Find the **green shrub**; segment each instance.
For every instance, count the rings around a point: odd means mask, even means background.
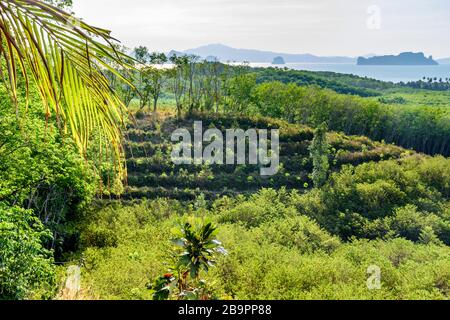
[[[33,215],[32,211],[14,207],[8,208],[0,203],[0,300],[11,300],[31,298],[51,298],[55,293],[55,268],[53,264],[52,252],[45,249],[42,242],[51,239],[51,234],[42,224],[38,218]]]
[[[114,247],[117,245],[118,240],[116,235],[113,230],[107,227],[103,226],[99,226],[91,225],[84,231],[81,240],[81,245],[85,247],[95,247],[99,248]]]
[[[118,238],[116,247],[90,248],[84,251],[85,268],[83,269],[84,285],[91,289],[95,296],[105,299],[152,299],[152,293],[147,288],[148,280],[165,274],[170,267],[165,261],[172,261],[173,255],[167,251],[171,242],[171,231],[180,219],[180,215],[199,216],[219,221],[235,208],[241,208],[245,204],[262,205],[268,213],[270,205],[284,209],[273,217],[261,212],[255,214],[265,218],[249,225],[240,219],[218,223],[219,231],[217,237],[230,254],[217,258],[217,265],[201,277],[208,283],[208,291],[223,299],[448,299],[450,274],[450,249],[435,240],[426,225],[419,236],[419,242],[428,244],[418,244],[402,239],[378,240],[352,240],[344,243],[320,228],[316,222],[292,211],[292,204],[299,204],[299,199],[310,205],[309,210],[320,209],[321,203],[311,203],[321,191],[315,190],[304,195],[293,193],[265,190],[251,197],[223,198],[215,202],[210,210],[194,211],[191,205],[171,214],[155,215],[150,208],[166,208],[165,200],[151,201],[132,206],[121,206],[108,207],[92,218],[91,225],[108,226]],[[381,290],[368,290],[368,267],[374,265],[381,268]],[[378,219],[386,223],[392,217]],[[303,200],[308,195],[308,201]]]
[[[233,207],[222,211],[220,214],[219,221],[223,223],[240,223],[249,228],[259,226],[264,223],[274,220],[281,217],[292,217],[297,214],[295,208],[286,205],[286,204],[283,200],[288,194],[284,189],[279,192],[272,189],[263,189],[252,196],[247,200],[245,200]]]
[[[77,219],[82,211],[92,200],[99,183],[90,162],[82,157],[71,139],[63,135],[58,129],[55,118],[50,118],[46,120],[39,102],[31,101],[29,108],[25,112],[25,104],[18,107],[17,112],[22,113],[26,112],[26,116],[18,124],[15,111],[10,105],[10,97],[3,92],[4,86],[0,84],[0,201],[12,206],[16,205],[26,208],[32,209],[54,236],[52,243],[56,254],[59,258],[63,251],[74,250],[76,246],[72,223]]]
[[[285,247],[297,249],[301,253],[312,253],[316,251],[321,251],[329,253],[335,250],[340,244],[340,240],[336,237],[331,236],[327,232],[322,230],[316,223],[307,217],[303,216],[297,216],[293,217],[288,217],[263,224],[258,228],[254,230],[255,236],[261,243],[268,244],[278,244]]]
[[[213,271],[220,284],[220,289],[234,299],[295,299],[336,299],[340,300],[353,299],[448,299],[450,284],[449,247],[416,245],[411,242],[400,239],[389,241],[357,241],[341,245],[334,252],[327,254],[320,252],[309,254],[301,254],[295,248],[291,249],[268,243],[261,245],[257,243],[242,230],[233,231],[231,227],[221,231],[220,235],[226,246],[235,241],[240,243],[229,248],[230,255],[220,261],[220,268]],[[368,269],[373,264],[381,269],[381,289],[372,291],[367,287]],[[222,235],[225,232],[230,233],[231,237]]]
[[[384,161],[377,163],[367,163],[356,167],[346,166],[339,172],[332,175],[329,183],[320,190],[315,190],[304,195],[293,197],[293,202],[300,213],[313,218],[318,222],[320,226],[346,240],[354,236],[361,238],[373,239],[386,237],[399,236],[414,241],[418,241],[420,234],[426,226],[431,227],[439,239],[449,245],[449,227],[450,221],[447,208],[449,179],[448,172],[450,161],[442,157],[434,157],[414,156],[397,161]]]

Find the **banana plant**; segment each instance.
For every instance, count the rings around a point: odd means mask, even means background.
[[[98,143],[113,151],[114,157],[119,164],[118,170],[124,172],[122,138],[123,123],[126,107],[111,87],[104,73],[108,70],[123,81],[129,83],[115,68],[111,67],[111,60],[125,68],[130,68],[123,61],[124,55],[114,49],[115,39],[111,37],[110,31],[91,26],[56,6],[42,1],[32,0],[0,0],[0,79],[10,94],[17,111],[18,118],[23,117],[19,112],[18,92],[24,85],[28,101],[32,86],[36,88],[42,101],[46,118],[55,117],[61,131],[71,135],[81,154],[85,156],[94,131],[100,131],[102,138]]]

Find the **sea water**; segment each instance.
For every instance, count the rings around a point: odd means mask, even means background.
[[[396,83],[422,80],[425,77],[437,78],[438,80],[441,78],[445,81],[446,78],[450,78],[450,64],[443,64],[435,66],[359,66],[355,64],[336,64],[314,63],[288,63],[282,66],[276,66],[281,68],[285,67],[296,70],[319,71],[327,71],[339,73],[350,74],[384,81],[388,81]],[[252,63],[251,66],[258,67],[268,67],[273,65],[266,63]]]

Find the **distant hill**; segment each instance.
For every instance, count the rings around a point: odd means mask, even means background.
[[[274,58],[272,62],[273,65],[284,65],[286,63],[283,57],[279,56],[278,56]]]
[[[176,55],[177,56],[182,56],[187,55],[183,52],[174,50],[171,50],[167,55],[169,58]]]
[[[362,57],[358,58],[357,64],[360,65],[439,65],[431,56],[428,58],[425,57],[424,53],[421,52],[417,53],[409,52],[405,52],[396,56],[392,55],[381,56],[377,56],[370,58],[366,58]]]
[[[272,63],[275,57],[282,57],[286,63],[356,63],[356,58],[334,56],[332,57],[321,57],[309,54],[292,54],[246,49],[237,49],[221,44],[211,44],[209,45],[203,46],[193,49],[183,51],[184,54],[192,54],[204,58],[211,56],[217,57],[221,61],[232,61],[241,62],[245,61],[259,63]]]

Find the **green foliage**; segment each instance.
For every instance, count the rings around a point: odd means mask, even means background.
[[[421,232],[419,238],[420,243],[427,244],[434,244],[438,245],[442,244],[442,243],[436,235],[432,227],[428,226],[425,226]]]
[[[377,100],[380,102],[384,104],[401,104],[399,105],[405,104],[407,103],[406,99],[402,97],[393,97],[391,98],[381,97]]]
[[[153,290],[153,300],[159,300],[157,301],[166,300],[170,299],[171,291],[174,281],[176,284],[176,278],[170,273],[168,273],[164,275],[157,278],[154,282],[154,283],[149,286],[149,289]]]
[[[230,80],[228,83],[227,92],[229,97],[230,105],[230,109],[235,112],[240,113],[252,109],[253,105],[253,91],[256,86],[256,75],[251,73],[245,74],[238,75]]]
[[[235,201],[233,206],[226,206],[219,207],[219,221],[222,223],[226,223],[241,224],[248,228],[260,226],[262,224],[273,221],[282,217],[294,217],[296,214],[295,210],[291,207],[287,206],[284,200],[287,198],[288,194],[285,190],[281,190],[279,193],[272,189],[264,189],[259,192],[250,196],[249,201],[244,201],[245,198],[241,197]]]
[[[200,300],[208,300],[212,298],[212,292],[208,289],[207,282],[200,278],[201,271],[208,272],[216,263],[214,259],[217,254],[228,254],[216,238],[217,230],[210,221],[204,221],[197,219],[190,219],[190,222],[186,222],[182,227],[174,229],[174,235],[177,237],[171,240],[178,247],[174,252],[175,259],[174,266],[164,276],[158,277],[150,287],[153,291],[153,300],[167,300],[172,296],[177,299]]]
[[[119,54],[112,45],[114,41],[109,31],[91,26],[63,10],[72,4],[72,0],[49,0],[45,3],[40,1],[22,1],[4,0],[5,5],[0,7],[0,12],[4,20],[0,32],[0,71],[2,75],[2,82],[11,99],[10,107],[21,108],[19,92],[26,91],[25,99],[28,103],[34,98],[33,91],[37,89],[41,103],[40,109],[47,119],[53,116],[57,119],[58,129],[71,134],[71,138],[81,154],[85,154],[92,140],[92,134],[99,134],[102,138],[98,146],[110,151],[115,161],[117,175],[123,176],[123,150],[121,146],[122,136],[123,116],[126,110],[124,104],[112,89],[103,72],[106,68],[119,81],[128,82],[114,67],[125,69],[129,68],[121,58],[127,55]],[[16,112],[17,123],[25,116],[19,112]]]
[[[373,100],[388,104],[392,104],[403,105],[409,107],[423,107],[427,108],[432,107],[448,107],[448,103],[450,95],[450,91],[435,91],[421,90],[409,89],[401,88],[403,89],[390,90],[383,92],[383,96]]]
[[[435,154],[450,155],[450,113],[446,102],[441,106],[432,107],[409,105],[388,105],[372,100],[337,93],[328,89],[322,89],[316,86],[297,86],[276,81],[259,84],[253,89],[251,95],[252,100],[248,107],[240,111],[250,115],[259,114],[270,117],[277,117],[293,122],[304,124],[315,128],[325,122],[331,130],[351,135],[364,135],[374,140],[394,143],[400,146],[429,154]],[[232,93],[230,99],[234,99]]]
[[[349,75],[325,72],[314,72],[269,68],[251,68],[247,66],[226,66],[217,62],[199,61],[199,57],[175,57],[170,58],[177,67],[167,73],[167,85],[162,88],[162,94],[174,98],[179,117],[188,109],[190,113],[197,111],[222,111],[226,114],[236,113],[250,115],[259,115],[280,118],[292,123],[300,123],[314,128],[325,122],[331,130],[351,135],[363,135],[377,141],[383,141],[432,155],[437,154],[450,155],[450,143],[447,139],[450,135],[450,116],[448,106],[448,95],[446,91],[438,92],[409,89],[400,85]]]
[[[157,111],[158,102],[162,94],[163,89],[169,77],[171,72],[163,68],[163,65],[169,61],[168,57],[163,53],[154,52],[150,53],[146,47],[141,46],[134,49],[133,51],[135,58],[140,64],[137,68],[139,69],[136,82],[136,87],[140,94],[140,108],[141,110],[149,104],[151,99],[153,103],[153,112]]]
[[[116,247],[118,240],[116,234],[109,228],[104,226],[90,225],[84,231],[83,235],[81,239],[81,245],[87,247],[95,247],[99,248]]]
[[[327,253],[331,253],[340,246],[340,242],[339,238],[329,235],[326,231],[322,230],[316,222],[304,216],[298,216],[279,218],[271,222],[262,224],[260,227],[253,230],[254,235],[260,244],[271,245],[279,245],[283,247],[295,249],[302,254],[312,253],[320,251]]]
[[[270,115],[274,117],[287,119],[288,121],[293,122],[296,113],[296,109],[300,106],[302,97],[301,92],[296,84],[291,83],[287,84],[283,84],[282,82],[266,82],[268,83],[263,83],[257,86],[254,91],[255,100],[258,106],[259,112],[264,115]]]
[[[419,241],[419,236],[425,229],[432,228],[438,238],[449,245],[449,218],[447,209],[449,197],[449,160],[442,157],[431,158],[420,156],[415,156],[398,161],[386,161],[378,163],[369,163],[356,167],[346,167],[340,172],[332,175],[328,184],[321,189],[295,198],[296,205],[300,212],[316,219],[321,226],[345,239],[355,236],[363,238],[387,238],[398,236],[414,241]]]
[[[124,199],[134,201],[101,201],[88,207],[96,189],[96,175],[102,178],[99,193],[113,196],[103,185],[120,191],[124,186],[114,177],[115,168],[111,156],[92,145],[87,151],[88,163],[57,127],[57,118],[44,119],[35,101],[31,103],[27,116],[17,122],[3,87],[0,97],[0,286],[1,298],[52,298],[54,291],[54,270],[52,252],[43,248],[56,248],[57,258],[68,257],[69,251],[80,250],[72,256],[83,261],[83,286],[96,298],[115,299],[448,299],[450,290],[450,161],[442,157],[428,157],[388,144],[382,140],[429,153],[449,154],[449,120],[445,93],[440,93],[440,101],[428,108],[417,108],[432,98],[408,95],[408,89],[373,80],[335,74],[265,70],[225,66],[215,61],[199,61],[197,57],[171,57],[177,66],[166,73],[145,64],[162,64],[166,60],[142,47],[135,51],[137,60],[145,66],[142,73],[133,72],[134,80],[144,95],[139,103],[147,105],[149,99],[162,97],[174,100],[180,116],[176,119],[169,117],[154,121],[143,110],[136,114],[138,121],[129,125],[127,140],[129,178]],[[175,166],[170,161],[170,135],[175,127],[192,127],[192,120],[202,120],[205,128],[280,128],[281,152],[279,174],[266,178],[257,174],[259,166]],[[377,264],[382,270],[382,289],[367,289],[367,267]],[[135,95],[130,86],[115,83],[110,82],[130,104]],[[176,241],[171,238],[178,221],[189,221],[177,228]],[[332,91],[375,97],[368,99],[340,94]],[[90,137],[95,143],[102,140],[94,131]],[[218,237],[230,253],[221,256],[224,251]],[[31,208],[35,213],[21,209],[16,206]],[[327,132],[326,124],[332,130],[345,133]],[[21,93],[18,98],[22,103],[26,97]],[[100,168],[94,175],[90,167]],[[154,279],[148,291],[148,279]],[[203,219],[188,220],[192,215]],[[190,111],[184,118],[180,111]],[[213,111],[217,114],[197,112]]]
[[[52,252],[44,249],[44,242],[52,238],[49,230],[45,228],[39,219],[33,215],[32,210],[26,210],[16,207],[8,207],[0,202],[0,300],[10,300],[35,298],[39,299],[46,298],[50,298],[55,291],[55,268],[53,264]]]
[[[405,82],[407,83],[401,82],[399,85],[406,87],[417,89],[422,89],[438,91],[448,91],[450,88],[450,83],[449,78],[444,79],[442,78],[439,79],[435,78],[430,78],[424,77],[423,80]]]
[[[310,147],[310,155],[312,159],[313,165],[312,180],[316,188],[317,187],[322,187],[325,183],[327,179],[330,166],[329,161],[330,151],[330,147],[327,141],[327,127],[325,123],[323,123],[315,130],[314,134],[314,138]]]
[[[426,244],[416,243],[403,239],[354,240],[343,242],[331,235],[310,218],[299,215],[281,215],[252,228],[238,223],[219,223],[221,213],[232,210],[246,202],[253,202],[255,209],[261,201],[279,206],[280,201],[294,210],[299,195],[286,193],[275,201],[273,191],[263,192],[257,198],[245,199],[224,198],[215,202],[206,214],[219,228],[218,236],[229,254],[217,256],[217,265],[202,276],[206,286],[198,282],[197,292],[207,292],[208,298],[215,297],[223,299],[448,299],[450,274],[450,247],[432,243]],[[167,290],[162,290],[175,281],[176,275],[164,261],[177,261],[178,257],[167,250],[171,243],[171,230],[183,213],[189,216],[197,214],[188,206],[177,206],[176,201],[164,204],[166,200],[159,199],[138,205],[104,208],[97,217],[92,217],[92,224],[107,224],[118,238],[117,246],[106,248],[90,248],[84,251],[86,266],[83,272],[86,284],[95,294],[104,299],[151,299],[154,292],[146,289],[147,278],[156,279],[152,288],[159,292],[158,299],[170,298]],[[372,265],[377,265],[382,269],[381,290],[371,290],[367,288],[368,268]],[[182,298],[200,298],[195,293]],[[162,207],[165,214],[161,217],[158,211]],[[422,237],[425,241],[425,232]]]
[[[212,260],[215,253],[226,253],[218,240],[215,239],[217,232],[217,228],[212,225],[212,222],[204,221],[200,222],[194,222],[194,227],[190,222],[186,222],[183,227],[179,229],[177,236],[172,242],[180,248],[180,252],[177,263],[177,270],[185,270],[190,273],[191,278],[196,279],[198,278],[201,270],[208,272],[210,267],[214,265],[216,261]]]
[[[231,226],[222,231],[225,235],[220,235],[231,253],[220,262],[221,268],[214,270],[214,275],[218,280],[220,288],[234,299],[260,299],[291,300],[326,299],[337,300],[360,299],[384,299],[388,300],[411,299],[447,299],[449,292],[449,247],[416,245],[403,239],[368,241],[355,241],[341,245],[338,249],[329,254],[318,252],[310,254],[301,254],[295,249],[291,249],[272,244],[259,245],[244,230]],[[368,290],[367,285],[367,268],[372,265],[378,265],[382,269],[381,290]]]
[[[396,86],[391,83],[384,82],[372,79],[364,78],[352,75],[334,73],[332,72],[317,72],[290,70],[275,68],[261,68],[254,70],[257,74],[258,83],[278,81],[287,84],[295,84],[301,86],[315,85],[325,89],[330,89],[342,94],[355,95],[363,97],[378,96],[380,90],[388,89]]]
[[[225,195],[251,194],[262,188],[280,189],[284,187],[288,189],[307,189],[313,185],[310,175],[314,169],[309,149],[314,137],[314,131],[307,127],[288,123],[282,120],[258,116],[246,116],[235,114],[194,113],[181,119],[170,117],[155,121],[153,116],[146,115],[138,125],[130,126],[127,136],[128,140],[126,144],[129,157],[127,161],[129,174],[124,197],[128,199],[166,197],[186,201],[192,201],[203,192],[207,200],[213,200]],[[247,130],[253,128],[275,128],[280,130],[280,165],[277,174],[269,178],[261,177],[259,165],[207,165],[197,166],[172,164],[170,153],[173,145],[170,140],[173,126],[192,130],[194,120],[203,122],[204,128],[216,128],[225,134],[227,129],[237,127]],[[369,161],[377,161],[400,158],[412,153],[396,146],[375,142],[365,137],[358,137],[330,132],[326,134],[330,157],[329,165],[331,171],[339,170],[342,165],[349,164],[357,165]]]
[[[143,86],[141,90],[143,94],[141,101],[141,108],[146,106],[150,97],[153,101],[153,112],[157,111],[158,102],[161,95],[162,88],[167,78],[168,71],[152,66],[149,67],[146,67],[142,70],[141,70]]]
[[[226,128],[238,125],[243,129],[255,127],[279,128],[282,148],[280,175],[262,181],[251,166],[234,167],[220,166],[173,166],[167,161],[170,148],[165,128],[172,128],[174,124],[170,118],[157,126],[145,118],[141,127],[130,130],[130,146],[136,158],[129,160],[130,188],[127,197],[157,197],[156,201],[144,201],[140,204],[114,205],[93,213],[87,226],[81,227],[86,265],[84,272],[88,286],[97,295],[106,299],[179,299],[178,282],[180,278],[172,252],[167,250],[171,243],[171,231],[181,216],[201,216],[212,220],[219,230],[218,235],[230,255],[217,257],[217,265],[188,286],[188,292],[181,298],[264,299],[447,299],[448,295],[449,221],[449,161],[442,157],[426,157],[385,143],[376,143],[365,137],[330,132],[322,135],[329,146],[331,176],[322,188],[306,191],[311,183],[307,176],[314,168],[309,158],[314,133],[311,129],[265,117],[194,113],[191,117],[203,121],[205,127]],[[374,264],[382,268],[382,290],[367,290],[367,268]],[[177,126],[192,127],[192,119],[188,116],[176,122]],[[151,292],[146,289],[148,279],[154,279]],[[179,199],[184,202],[162,199],[167,197]],[[300,177],[296,184],[286,183]],[[245,184],[249,192],[242,192]],[[257,190],[266,186],[273,189]],[[288,191],[292,188],[305,192]]]
[[[11,101],[4,85],[0,85],[0,224],[2,224],[1,239],[2,244],[0,282],[1,297],[6,299],[51,298],[55,296],[55,272],[53,262],[53,254],[59,261],[65,253],[78,247],[75,223],[83,209],[87,207],[95,194],[98,183],[91,163],[81,156],[78,149],[62,130],[58,130],[58,120],[53,117],[47,117],[42,112],[42,105],[35,87],[30,85],[28,98],[23,88],[17,91],[18,105],[16,109],[11,108]]]
[[[18,123],[15,115],[9,107],[9,97],[2,91],[0,95],[0,200],[12,206],[18,205],[35,210],[37,215],[54,234],[54,239],[50,245],[60,254],[63,249],[72,249],[74,244],[70,239],[72,231],[68,224],[90,201],[93,197],[98,183],[90,165],[80,155],[77,149],[72,142],[61,134],[54,124],[54,119],[50,119],[46,122],[43,115],[39,111],[39,102],[34,102],[28,107],[27,116]],[[18,108],[18,112],[25,112],[24,108]]]

